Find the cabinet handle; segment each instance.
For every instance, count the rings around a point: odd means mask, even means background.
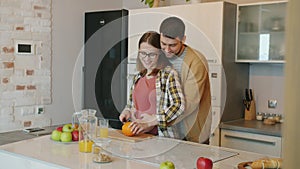
[[[225,134],[224,136],[229,138],[236,139],[246,140],[250,141],[263,143],[267,144],[276,145],[276,142],[268,140],[263,140],[259,139],[249,138],[238,136],[231,135]]]

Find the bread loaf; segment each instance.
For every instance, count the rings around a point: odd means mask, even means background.
[[[282,168],[282,159],[278,158],[263,158],[265,159],[260,159],[252,162],[251,167],[253,169],[278,169]]]

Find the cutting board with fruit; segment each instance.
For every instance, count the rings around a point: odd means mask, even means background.
[[[123,134],[121,130],[117,130],[113,129],[114,130],[110,130],[109,133],[108,137],[112,139],[123,140],[121,141],[136,142],[143,141],[143,140],[152,138],[153,137],[155,136],[151,134],[142,134],[131,136],[127,136]]]
[[[245,162],[243,162],[239,163],[237,167],[239,168],[237,169],[278,169],[282,168],[282,159],[280,158],[264,158],[253,161]]]

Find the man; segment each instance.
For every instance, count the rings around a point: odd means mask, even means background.
[[[183,21],[176,17],[168,17],[160,24],[160,34],[161,48],[169,59],[178,73],[181,81],[183,90],[186,100],[185,112],[181,116],[174,124],[175,127],[180,130],[177,137],[190,141],[204,143],[208,144],[209,140],[211,124],[211,98],[209,77],[207,61],[203,55],[185,44],[186,37],[185,34],[185,25]]]

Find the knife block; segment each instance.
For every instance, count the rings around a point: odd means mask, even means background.
[[[246,120],[255,120],[256,118],[256,109],[255,102],[253,99],[250,103],[250,107],[249,110],[245,109],[244,118]]]

